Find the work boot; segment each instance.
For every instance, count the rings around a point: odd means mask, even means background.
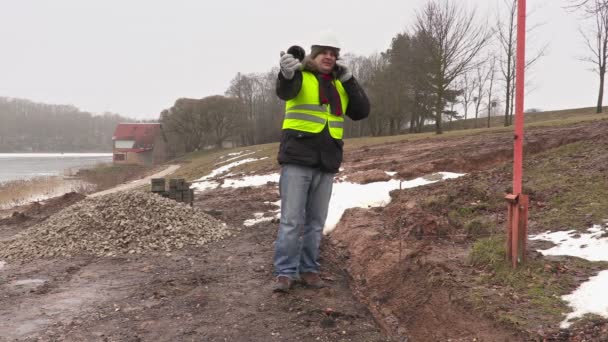
[[[287,293],[293,286],[293,280],[286,276],[278,276],[275,281],[274,285],[273,286],[273,292],[278,292]]]
[[[327,284],[322,280],[318,274],[319,273],[309,272],[305,272],[300,275],[303,284],[308,287],[318,289],[327,287]]]

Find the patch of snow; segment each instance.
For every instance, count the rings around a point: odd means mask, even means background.
[[[592,277],[586,282],[582,284],[579,288],[569,295],[562,296],[562,299],[567,302],[574,311],[568,314],[565,320],[561,322],[560,327],[563,328],[567,328],[572,324],[571,320],[577,318],[582,317],[586,314],[590,313],[605,317],[608,317],[608,294],[605,289],[608,289],[608,271],[602,271],[596,276]]]
[[[0,259],[0,270],[1,270],[5,267],[6,263],[5,261],[1,261]]]
[[[240,160],[234,162],[220,167],[215,169],[209,174],[199,179],[195,180],[195,182],[202,181],[215,177],[237,166],[248,163],[268,158],[269,157],[265,157],[261,158],[248,158]]]
[[[393,176],[398,173],[396,172],[385,171],[386,174],[392,177]]]
[[[389,192],[396,189],[405,189],[433,183],[443,179],[457,178],[464,174],[441,172],[431,180],[427,179],[429,177],[421,177],[409,181],[391,180],[384,182],[377,182],[365,184],[360,184],[345,182],[334,184],[329,206],[328,215],[323,232],[326,234],[332,231],[340,220],[345,210],[351,208],[367,208],[387,205],[391,200]]]
[[[269,157],[264,157],[262,158],[248,158],[236,161],[232,163],[224,165],[220,167],[215,169],[209,174],[205,176],[193,181],[192,188],[198,191],[205,191],[203,190],[214,188],[218,186],[218,183],[213,181],[207,181],[210,179],[217,176],[225,173],[229,170],[235,167],[243,164],[266,159]]]
[[[588,229],[588,233],[578,233],[574,230],[558,232],[546,232],[542,234],[529,236],[529,240],[543,240],[552,242],[557,245],[545,250],[538,250],[544,255],[566,255],[579,257],[592,261],[608,261],[608,227],[602,227],[599,225],[595,225]],[[562,296],[562,298],[573,309],[560,324],[560,328],[567,328],[572,324],[572,320],[583,316],[588,313],[596,314],[608,318],[608,294],[605,289],[608,288],[608,271],[602,271],[596,276],[592,277],[569,295]]]
[[[547,232],[529,237],[530,240],[543,240],[552,242],[557,245],[549,249],[539,251],[544,255],[566,255],[580,257],[592,261],[608,261],[608,237],[600,238],[604,234],[608,234],[608,228],[595,225],[587,230],[590,233],[578,233],[574,230],[557,232]]]
[[[248,150],[244,150],[242,151],[229,153],[225,155],[223,155],[219,158],[222,159],[226,157],[238,156],[245,152],[248,152]]]
[[[246,153],[243,153],[248,151],[241,151],[243,152],[236,153],[232,153],[234,156],[225,160],[221,160],[214,165],[216,165],[226,163],[243,157],[257,153],[255,151]],[[228,156],[232,154],[228,154],[227,157]],[[222,158],[225,157],[225,156],[222,156]]]
[[[16,280],[10,283],[10,285],[17,286],[36,285],[43,284],[47,281],[43,279],[23,279],[21,280]]]
[[[259,218],[253,219],[249,219],[245,221],[244,221],[243,225],[249,227],[262,222],[267,222],[272,221],[274,217],[261,217]]]
[[[265,201],[264,204],[273,204],[278,207],[278,209],[268,212],[274,214],[273,216],[268,217],[264,217],[264,213],[254,213],[254,219],[249,219],[245,221],[244,221],[243,225],[246,226],[252,226],[258,223],[263,222],[271,221],[276,218],[280,218],[280,205],[281,201],[279,200],[275,202],[273,202]]]
[[[279,182],[279,173],[272,173],[274,174],[262,175],[257,175],[247,176],[240,179],[226,179],[222,185],[223,188],[231,187],[232,188],[237,188],[249,186],[259,186],[267,184],[269,182]]]
[[[195,190],[201,192],[209,189],[213,189],[219,187],[219,183],[212,181],[202,181],[194,183],[190,186]]]

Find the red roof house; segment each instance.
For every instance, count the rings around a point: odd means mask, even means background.
[[[122,123],[117,125],[113,137],[113,160],[115,164],[135,164],[148,166],[157,165],[167,160],[167,141],[162,129],[161,123]]]

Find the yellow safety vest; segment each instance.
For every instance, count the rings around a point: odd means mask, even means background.
[[[344,119],[344,115],[338,116],[331,113],[330,105],[326,104],[321,105],[319,97],[319,82],[316,76],[312,73],[308,71],[303,71],[302,85],[300,91],[296,97],[286,102],[285,118],[284,119],[282,129],[290,129],[313,133],[320,133],[328,124],[330,135],[335,139],[342,139],[343,135]],[[339,94],[342,107],[342,113],[346,112],[349,100],[348,96],[342,84],[338,79],[332,82]]]

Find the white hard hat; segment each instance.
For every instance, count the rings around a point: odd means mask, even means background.
[[[311,48],[315,46],[331,47],[340,51],[341,45],[333,31],[329,30],[325,30],[321,32],[320,32],[317,39],[312,43]]]

